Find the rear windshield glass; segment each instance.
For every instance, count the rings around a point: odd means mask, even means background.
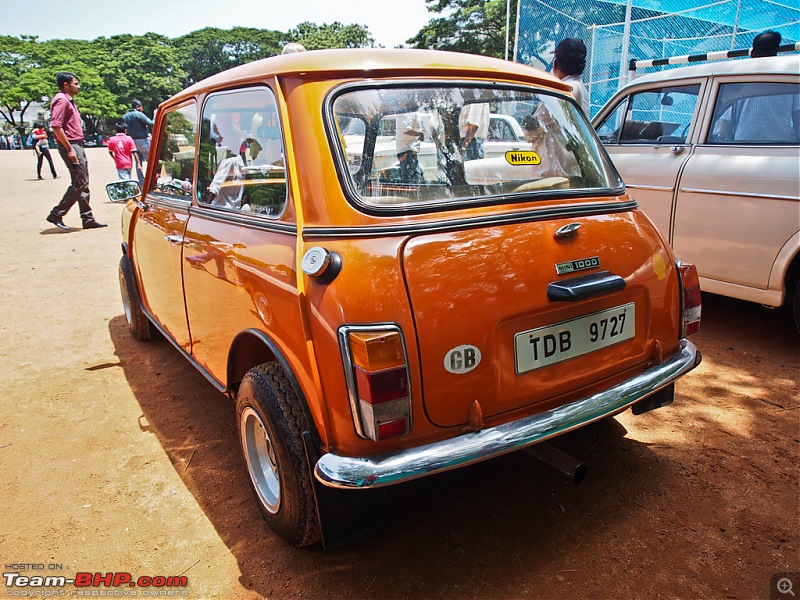
[[[532,193],[573,195],[577,193],[597,194],[621,187],[620,179],[577,106],[566,99],[531,88],[472,87],[468,85],[405,84],[393,86],[348,88],[333,97],[328,125],[337,141],[343,180],[361,204],[379,207],[415,207],[481,201],[488,197],[518,194],[527,198]]]

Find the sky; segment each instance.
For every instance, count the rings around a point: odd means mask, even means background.
[[[24,34],[38,35],[41,40],[70,38],[87,40],[126,33],[136,35],[153,32],[174,38],[205,27],[228,29],[237,26],[275,30],[287,32],[306,20],[319,25],[338,21],[345,25],[358,24],[368,28],[377,44],[390,48],[401,44],[414,35],[435,15],[427,12],[425,0],[273,0],[137,0],[126,4],[101,0],[13,0],[6,2],[0,14],[0,35],[18,36]]]

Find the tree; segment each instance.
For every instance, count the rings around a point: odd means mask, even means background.
[[[208,27],[172,40],[177,53],[178,60],[186,74],[184,84],[189,85],[232,67],[263,58],[279,54],[281,49],[281,41],[285,38],[285,34],[276,31],[237,27],[227,30]]]
[[[448,15],[433,19],[407,42],[415,48],[436,49],[477,54],[501,58],[505,56],[507,0],[426,0],[429,12],[441,14],[447,11]],[[513,32],[515,28],[517,0],[511,0],[511,10],[510,28]]]
[[[151,115],[160,103],[183,88],[187,75],[180,65],[179,54],[168,37],[152,33],[141,36],[122,35],[109,38],[99,38],[93,42],[103,53],[105,60],[99,71],[102,76],[106,89],[113,95],[114,103],[103,116],[109,118],[119,118],[128,109],[133,98],[141,100],[146,113]]]
[[[39,64],[36,58],[36,36],[22,36],[18,38],[3,35],[0,39],[0,116],[18,132],[24,146],[25,143],[24,116],[31,103],[40,100],[50,92],[53,87],[46,87],[41,72],[37,71]],[[19,121],[13,114],[19,109]]]
[[[337,48],[350,48],[375,47],[375,41],[367,28],[361,25],[353,24],[344,26],[340,21],[319,26],[310,22],[302,22],[294,29],[288,32],[288,41],[302,44],[306,49],[311,50]]]

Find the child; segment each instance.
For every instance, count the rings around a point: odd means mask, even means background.
[[[116,128],[117,134],[108,140],[107,147],[115,162],[119,179],[124,181],[131,180],[131,171],[135,159],[137,170],[141,168],[141,162],[134,140],[126,134],[127,128],[124,123],[117,123]]]

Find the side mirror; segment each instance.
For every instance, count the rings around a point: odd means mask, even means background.
[[[118,181],[107,184],[106,189],[107,194],[111,202],[121,202],[140,197],[141,191],[140,187],[137,181],[130,180],[128,181]]]

